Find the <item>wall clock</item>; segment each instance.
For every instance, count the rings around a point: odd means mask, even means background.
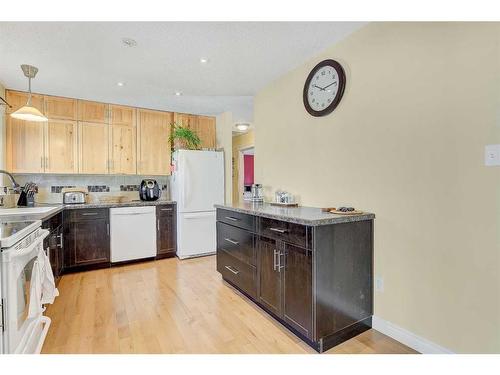
[[[303,91],[303,99],[304,105],[308,113],[316,117],[328,115],[337,107],[344,93],[346,79],[344,71],[341,65],[336,60],[327,59],[317,64],[310,72],[306,80]]]

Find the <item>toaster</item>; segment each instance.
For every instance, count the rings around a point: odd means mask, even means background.
[[[75,191],[69,191],[63,193],[63,203],[66,204],[81,204],[85,203],[85,198],[86,194],[85,192]]]

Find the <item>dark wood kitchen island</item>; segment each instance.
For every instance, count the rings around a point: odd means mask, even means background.
[[[239,203],[234,205],[217,205],[217,269],[225,281],[240,291],[315,349],[322,352],[371,328],[373,311],[373,222],[376,215],[369,213],[360,215],[344,216],[323,212],[318,208],[304,207],[282,208],[260,203]]]

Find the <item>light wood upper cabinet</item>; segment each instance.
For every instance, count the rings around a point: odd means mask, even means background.
[[[214,117],[204,116],[198,116],[198,121],[197,126],[195,131],[200,138],[201,142],[201,148],[211,148],[216,149],[216,120]]]
[[[45,138],[45,173],[78,173],[78,158],[77,135],[77,125],[76,121],[66,120],[49,120],[46,125]]]
[[[112,125],[110,129],[110,174],[137,174],[136,163],[136,128],[131,126],[116,125]]]
[[[198,122],[198,116],[189,114],[181,113],[175,113],[174,116],[174,120],[176,124],[181,126],[190,128],[191,129],[196,129]]]
[[[44,172],[44,132],[45,124],[41,122],[31,122],[20,120],[7,116],[6,143],[6,153],[7,169],[13,173],[39,173]]]
[[[78,120],[87,122],[100,123],[108,123],[109,118],[108,113],[109,105],[105,103],[95,102],[90,101],[78,100]]]
[[[169,140],[170,132],[170,124],[173,120],[173,113],[148,110],[138,109],[138,137],[139,141],[138,148],[138,174],[159,175],[170,175],[171,147]]]
[[[132,107],[115,105],[110,105],[110,125],[119,125],[136,126],[136,109]]]
[[[28,97],[28,93],[16,91],[6,90],[6,100],[13,108],[7,108],[7,113],[12,113],[14,112],[27,103]],[[36,94],[32,94],[32,105],[36,108],[43,114],[45,114],[44,99],[43,95]]]
[[[109,145],[108,136],[109,126],[105,124],[85,122],[79,122],[79,172],[86,174],[107,174],[109,165],[108,151]]]
[[[45,108],[46,112],[45,115],[50,119],[77,120],[77,99],[49,96],[45,96]]]

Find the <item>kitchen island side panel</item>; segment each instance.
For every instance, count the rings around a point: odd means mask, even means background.
[[[355,222],[314,227],[314,235],[315,249],[314,258],[316,334],[317,339],[323,338],[336,333],[358,322],[372,317],[373,311],[373,220]]]

